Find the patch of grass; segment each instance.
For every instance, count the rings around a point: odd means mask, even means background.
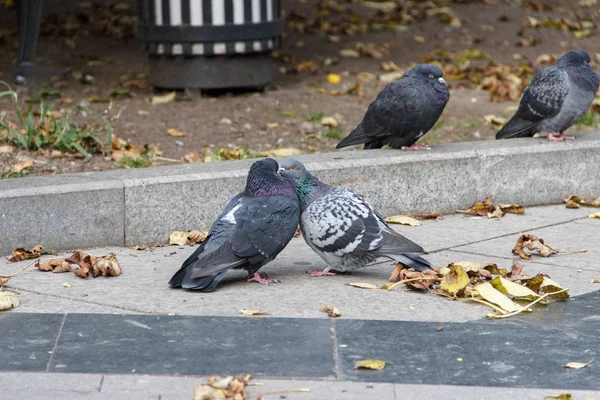
[[[19,172],[9,169],[0,173],[0,179],[4,179],[19,178],[28,176],[32,174],[34,172],[27,170],[19,171]]]
[[[339,140],[343,139],[346,135],[345,133],[339,130],[329,130],[323,133],[323,137],[327,138],[328,139]]]
[[[122,167],[129,168],[142,168],[151,166],[153,161],[149,158],[144,156],[136,157],[131,157],[125,156],[121,158],[117,164]]]
[[[581,124],[587,126],[595,126],[599,124],[600,122],[600,114],[594,111],[590,110],[588,110],[583,116],[577,123],[577,124]]]
[[[321,121],[324,116],[324,113],[320,111],[318,112],[313,112],[309,113],[306,117],[308,121],[313,122],[317,122]]]
[[[112,140],[112,127],[107,117],[103,115],[89,123],[79,123],[75,119],[81,112],[90,113],[89,109],[83,105],[76,106],[75,110],[69,109],[65,113],[53,112],[51,104],[47,103],[42,99],[37,105],[28,103],[26,112],[19,103],[17,93],[13,91],[7,83],[2,81],[3,85],[7,87],[6,91],[0,92],[0,97],[8,96],[12,97],[12,103],[17,119],[14,123],[6,120],[0,120],[0,126],[6,130],[8,142],[28,150],[39,150],[43,148],[51,148],[67,153],[79,152],[86,158],[91,158],[90,151],[99,151],[104,152],[109,151]]]
[[[297,112],[293,110],[288,110],[280,112],[280,115],[284,117],[295,117],[297,114]]]

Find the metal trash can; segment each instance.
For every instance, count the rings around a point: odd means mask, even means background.
[[[283,22],[281,18],[281,0],[138,0],[139,18],[139,37],[149,55],[150,68],[149,83],[155,87],[172,89],[187,88],[212,89],[239,88],[250,88],[261,89],[270,83],[272,78],[272,50],[280,48],[283,29]]]

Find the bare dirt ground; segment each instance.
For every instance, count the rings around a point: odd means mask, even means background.
[[[572,1],[418,1],[374,2],[315,1],[283,2],[287,19],[284,46],[275,56],[273,83],[265,92],[205,94],[194,91],[178,92],[174,102],[152,105],[151,98],[157,94],[144,82],[147,71],[146,57],[135,38],[135,26],[130,22],[136,10],[105,5],[99,10],[85,1],[45,1],[43,32],[28,85],[11,87],[19,92],[19,101],[39,98],[43,88],[52,85],[57,95],[49,99],[58,115],[64,115],[83,102],[91,110],[87,116],[77,116],[79,122],[89,122],[106,112],[116,136],[137,146],[148,144],[158,148],[160,157],[129,165],[115,161],[119,156],[96,153],[89,161],[78,155],[54,152],[49,149],[34,152],[7,146],[7,132],[0,132],[0,168],[3,178],[34,174],[49,174],[101,170],[138,165],[159,165],[200,161],[223,148],[231,150],[239,147],[254,152],[282,148],[295,148],[304,153],[332,151],[338,141],[357,125],[370,103],[385,84],[386,73],[407,69],[414,63],[437,60],[444,68],[451,91],[450,101],[436,127],[423,138],[420,143],[440,143],[492,139],[498,127],[485,120],[485,116],[510,117],[530,76],[545,65],[544,55],[559,55],[571,49],[583,49],[591,54],[595,64],[600,62],[600,45],[596,25],[600,17],[600,4],[595,0]],[[11,83],[18,40],[15,9],[0,6],[2,27],[0,31],[0,79]],[[1,118],[5,121],[17,122],[16,111],[8,96],[0,99]],[[594,118],[585,125],[576,125],[570,132],[583,132],[597,129],[598,119]],[[127,87],[128,93],[117,96],[111,103],[93,101],[107,98],[117,87]],[[336,126],[322,126],[321,117],[333,117]],[[487,89],[477,90],[487,75],[499,81],[487,82]],[[181,138],[168,135],[169,128],[185,133]],[[493,61],[477,59],[477,50],[490,56]],[[395,7],[393,12],[381,12],[376,8]],[[239,149],[225,158],[248,153]],[[498,73],[489,71],[499,65]],[[517,84],[511,74],[521,80]]]

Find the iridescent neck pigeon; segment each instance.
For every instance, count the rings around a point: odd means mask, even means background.
[[[388,145],[393,149],[414,150],[430,149],[428,146],[415,146],[415,142],[431,129],[440,117],[449,99],[450,95],[440,68],[432,64],[419,64],[405,74],[404,78],[386,85],[369,107],[361,123],[345,138],[335,147],[340,149],[364,144],[364,149],[376,149]]]
[[[537,133],[548,133],[548,139],[552,141],[574,140],[574,136],[566,136],[562,133],[580,119],[589,108],[599,87],[599,77],[590,66],[590,57],[585,51],[570,51],[557,60],[556,66],[544,68],[535,75],[530,84],[524,91],[517,112],[496,135],[496,139],[530,137]]]
[[[422,247],[394,231],[386,224],[381,216],[362,196],[344,188],[328,186],[309,173],[301,162],[288,158],[280,163],[280,174],[294,182],[301,207],[300,227],[304,238],[308,245],[328,264],[322,272],[312,271],[312,276],[333,275],[337,272],[344,272],[363,267],[380,257],[384,257],[398,261],[407,266],[419,271],[431,269],[431,263],[415,254],[424,252]]]
[[[298,225],[300,213],[299,204],[293,183],[278,174],[279,166],[275,160],[267,158],[256,162],[251,166],[244,191],[233,198],[214,222],[206,239],[184,263],[181,268],[168,282],[171,287],[197,290],[207,292],[214,291],[228,269],[245,269],[248,273],[248,281],[256,281],[262,284],[269,284],[277,281],[268,279],[265,273],[257,272],[261,267],[274,259],[284,248],[293,237]]]

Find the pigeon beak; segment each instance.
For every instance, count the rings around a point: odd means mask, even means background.
[[[285,169],[281,167],[280,167],[277,172],[280,174],[285,171]]]
[[[442,78],[444,77],[440,77],[439,79],[438,77],[438,81],[441,83],[446,84],[446,81]]]

